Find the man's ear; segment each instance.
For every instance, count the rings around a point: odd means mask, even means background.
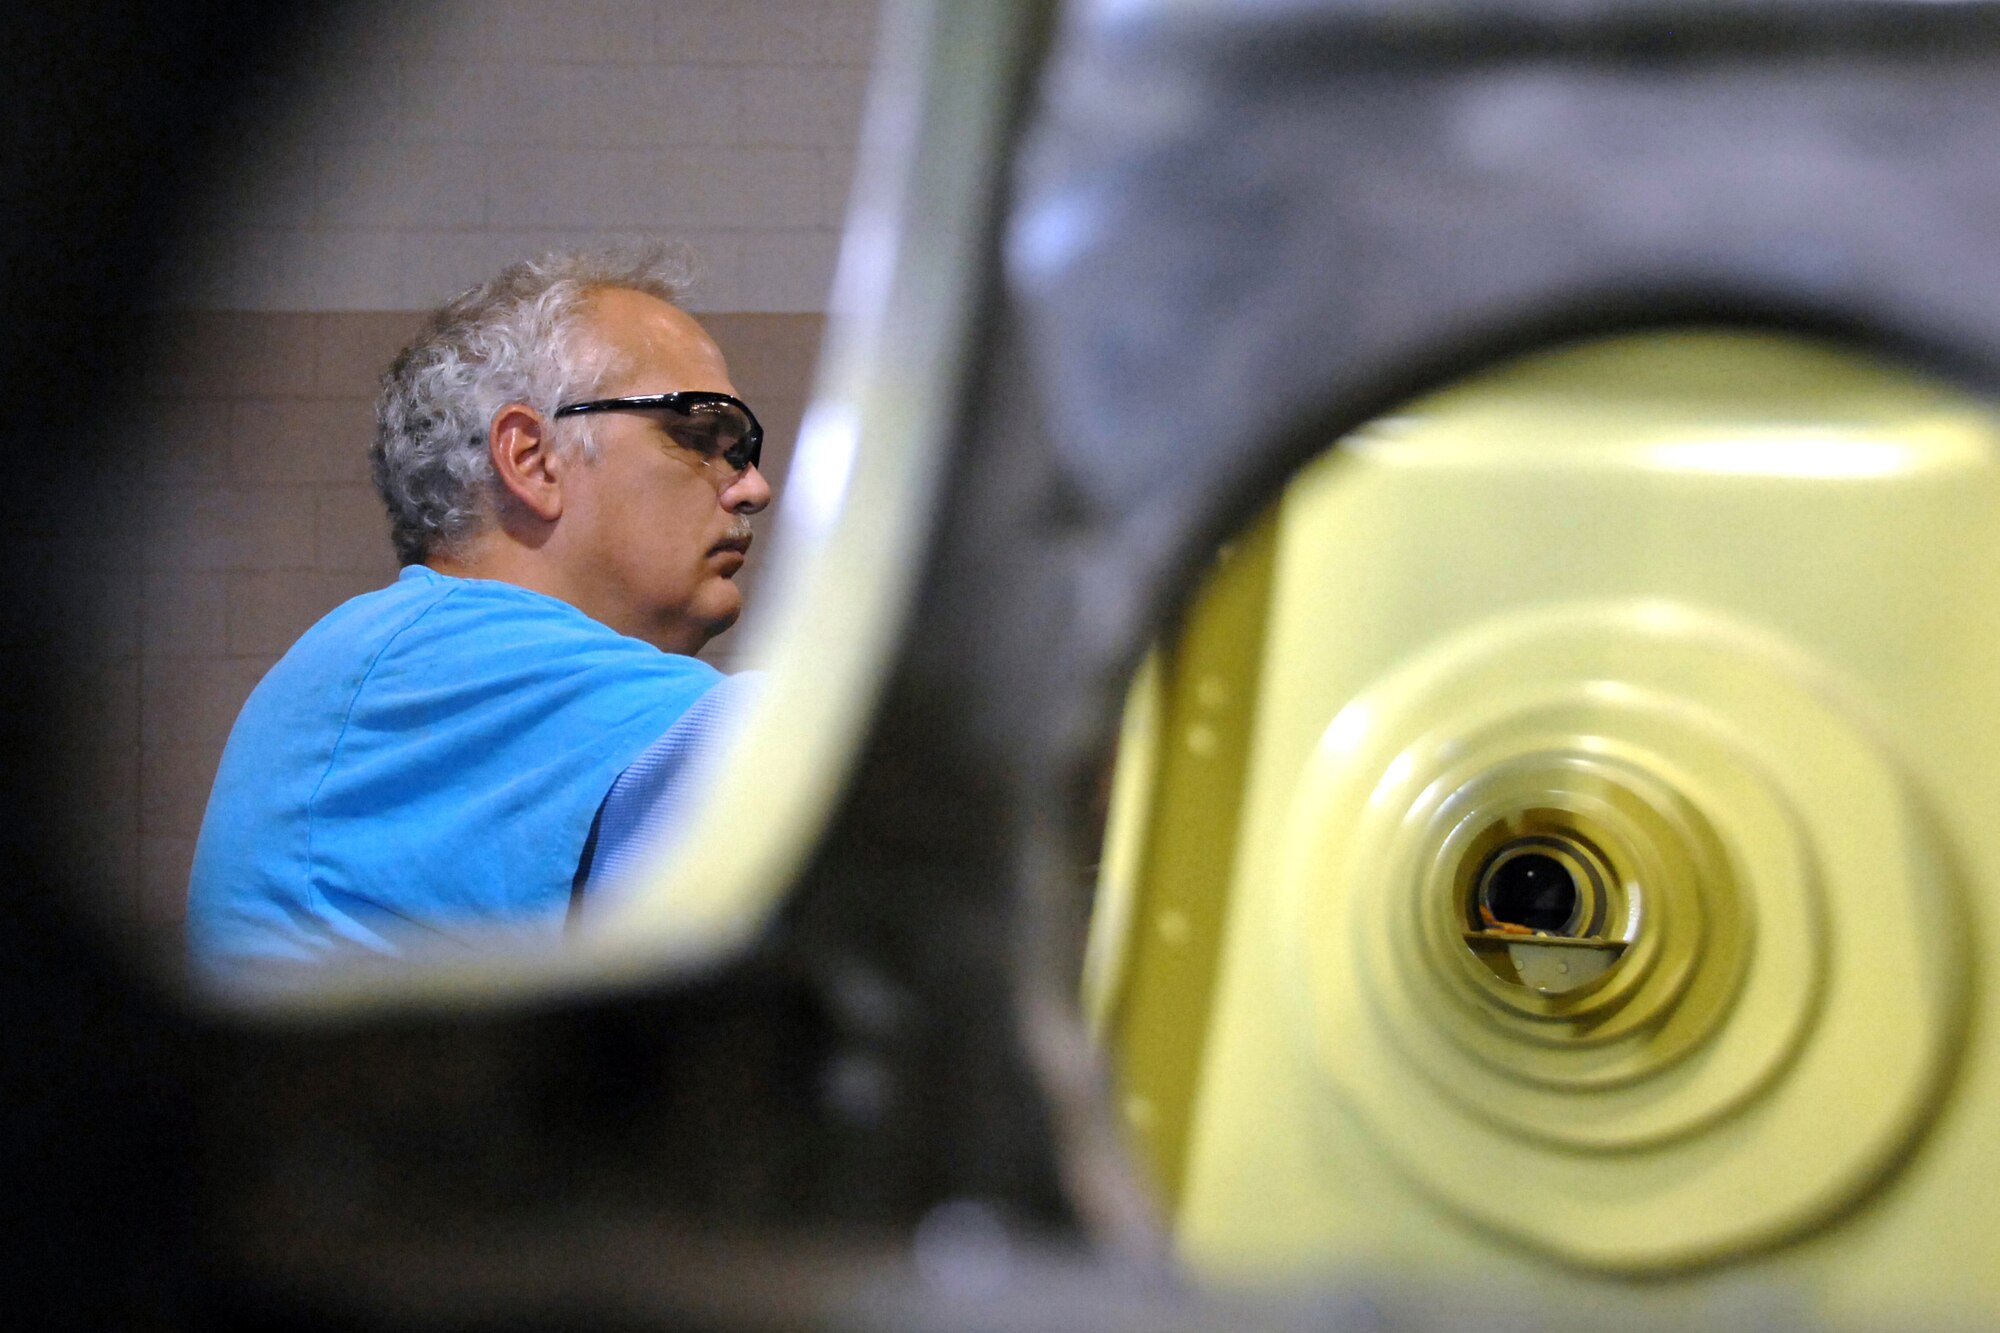
[[[532,407],[519,402],[504,405],[493,417],[489,429],[489,453],[495,472],[508,492],[538,518],[553,523],[563,513],[562,468],[554,447],[553,423]]]

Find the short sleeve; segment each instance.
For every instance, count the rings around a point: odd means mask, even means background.
[[[763,688],[764,673],[753,671],[727,677],[697,700],[682,717],[621,772],[606,795],[598,815],[588,865],[582,877],[585,890],[620,881],[646,866],[678,836],[696,796],[695,783]]]

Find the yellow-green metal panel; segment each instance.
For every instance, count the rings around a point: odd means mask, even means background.
[[[1201,985],[1125,991],[1109,1031],[1131,1087],[1172,1066],[1158,1048],[1189,1036],[1191,1120],[1178,1150],[1156,1140],[1185,1252],[1202,1269],[1225,1277],[1303,1277],[1363,1265],[1458,1282],[1532,1283],[1589,1303],[1674,1305],[1714,1281],[1770,1280],[1836,1319],[2000,1313],[2000,1151],[1987,1129],[2000,1098],[1994,1063],[1969,1039],[1991,1002],[1980,987],[2000,867],[2000,474],[1994,416],[1958,389],[1823,345],[1739,332],[1678,332],[1614,339],[1534,356],[1378,420],[1297,479],[1263,534],[1273,545],[1241,790],[1207,797],[1237,814],[1222,888],[1213,863],[1153,853],[1124,891],[1139,902],[1170,878],[1200,876],[1224,911],[1220,968]],[[1508,920],[1504,865],[1530,852],[1575,890],[1554,915]],[[1192,756],[1168,743],[1164,720],[1145,797],[1155,827]],[[1190,620],[1168,656],[1192,659],[1248,637],[1237,622]],[[1146,935],[1144,911],[1131,914],[1128,949]]]
[[[1200,601],[1188,610],[1178,642],[1152,655],[1135,686],[1121,739],[1096,926],[1086,974],[1086,999],[1096,1024],[1120,1050],[1120,1109],[1164,1196],[1172,1200],[1180,1189],[1192,1095],[1199,1070],[1235,850],[1269,593],[1274,530],[1265,525],[1222,551]]]

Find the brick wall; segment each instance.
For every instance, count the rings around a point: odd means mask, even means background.
[[[408,17],[324,35],[313,87],[280,69],[268,74],[268,99],[250,111],[238,137],[247,150],[218,173],[178,275],[177,304],[236,310],[396,310],[425,308],[524,253],[642,233],[667,233],[696,247],[707,269],[694,309],[731,312],[821,311],[843,213],[874,33],[876,0],[435,0],[376,12]]]
[[[376,378],[428,308],[525,253],[647,234],[689,242],[705,266],[691,304],[725,350],[734,380],[767,425],[766,468],[779,492],[814,366],[872,39],[874,1],[459,0],[405,9],[408,21],[325,36],[317,89],[273,67],[270,100],[242,126],[242,153],[193,216],[145,390],[120,425],[138,445],[63,518],[68,530],[107,534],[65,552],[77,612],[56,633],[72,663],[82,745],[60,761],[61,777],[97,792],[78,854],[115,918],[170,936],[183,916],[189,860],[218,755],[242,698],[300,632],[341,600],[390,581],[396,569],[365,461]],[[742,576],[749,602],[742,624],[707,654],[727,670],[757,612],[758,558]]]

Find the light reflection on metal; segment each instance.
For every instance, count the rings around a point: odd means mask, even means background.
[[[838,518],[854,468],[859,441],[859,427],[850,404],[826,401],[811,406],[802,423],[797,451],[785,485],[785,520],[787,525],[801,530],[801,538],[825,536]]]
[[[1963,438],[1941,437],[1933,448],[1919,436],[1885,439],[1810,430],[1791,430],[1751,435],[1678,440],[1649,447],[1644,453],[1644,465],[1657,469],[1733,475],[1802,478],[1879,478],[1978,465],[1982,459],[1973,443]]]

